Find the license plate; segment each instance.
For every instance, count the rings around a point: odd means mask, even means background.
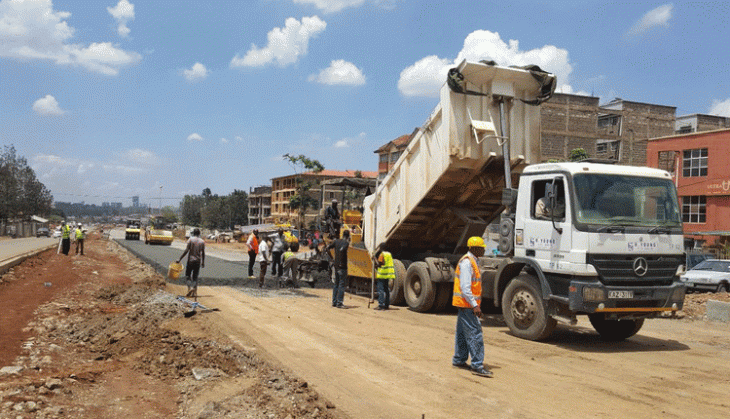
[[[609,290],[608,297],[610,299],[629,299],[633,298],[633,291],[619,290]]]

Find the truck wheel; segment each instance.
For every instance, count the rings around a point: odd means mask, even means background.
[[[406,269],[404,265],[400,260],[395,259],[393,260],[395,275],[395,279],[389,283],[390,291],[390,303],[394,305],[401,305],[405,302],[404,293],[404,286],[406,275]]]
[[[413,262],[407,270],[404,288],[405,299],[408,306],[413,310],[419,312],[427,312],[433,306],[435,298],[435,288],[430,276],[426,262]]]
[[[589,320],[596,331],[600,334],[602,339],[610,341],[618,341],[626,339],[634,335],[640,330],[644,323],[644,319],[628,320],[610,320],[605,318],[605,314],[601,313],[589,314]]]
[[[512,333],[518,337],[529,340],[544,340],[551,334],[557,323],[552,317],[548,316],[537,279],[528,275],[519,275],[508,284],[502,297],[502,311],[504,319]]]
[[[449,306],[452,301],[453,297],[453,283],[438,283],[434,285],[438,286],[437,287],[435,300],[433,308],[433,312],[442,312],[446,310]]]

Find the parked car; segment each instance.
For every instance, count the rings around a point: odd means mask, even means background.
[[[44,227],[41,227],[37,229],[36,233],[36,237],[42,237],[40,236],[50,237],[50,231],[49,229]]]
[[[681,276],[680,280],[687,286],[688,290],[701,290],[713,292],[728,292],[730,289],[730,260],[725,260],[709,259],[701,262]]]
[[[52,238],[60,238],[62,236],[62,232],[60,228],[56,228],[58,229],[55,229],[52,235]]]

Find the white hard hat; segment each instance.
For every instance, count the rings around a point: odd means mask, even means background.
[[[82,223],[80,222],[77,223],[78,226],[82,226]]]

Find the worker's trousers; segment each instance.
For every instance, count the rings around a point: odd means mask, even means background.
[[[480,321],[471,308],[458,308],[455,342],[455,353],[452,362],[455,365],[465,364],[469,356],[471,356],[471,369],[479,369],[483,367],[484,353],[484,344],[481,325]]]

